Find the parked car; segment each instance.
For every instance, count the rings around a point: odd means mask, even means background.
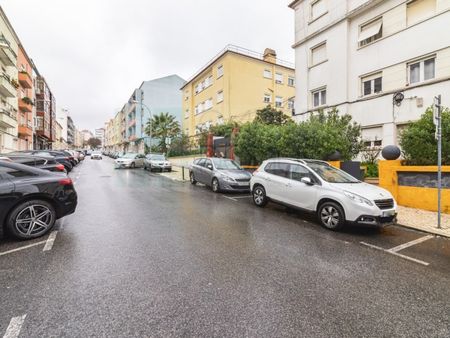
[[[57,162],[64,165],[65,168],[67,172],[70,172],[74,166],[72,163],[73,159],[71,160],[71,156],[70,156],[63,152],[50,150],[28,150],[26,151],[17,151],[12,153],[15,154],[29,154],[37,156],[52,157],[54,157]]]
[[[137,153],[126,153],[126,154],[122,156],[115,160],[116,168],[130,168],[143,167],[144,163],[145,155]]]
[[[253,174],[251,181],[251,189],[255,205],[262,207],[271,201],[303,210],[316,214],[321,225],[332,230],[337,230],[341,228],[347,223],[374,225],[392,224],[396,221],[397,205],[392,195],[386,190],[360,181],[343,171],[334,167],[323,161],[302,159],[282,159],[278,158],[265,161]]]
[[[93,153],[92,151],[91,158],[92,160],[96,159],[97,160],[102,160],[102,153],[99,151],[94,151]]]
[[[72,181],[69,177],[43,170],[20,164],[12,163],[5,161],[0,161],[0,198],[2,207],[0,209],[0,222],[2,229],[18,239],[31,239],[42,236],[49,232],[52,228],[56,220],[74,212],[77,205],[77,194],[74,188]]]
[[[154,171],[152,170],[157,170],[161,172],[166,171],[171,172],[172,168],[172,164],[168,161],[167,160],[164,155],[160,154],[147,154],[144,160],[144,169],[147,170]]]
[[[15,163],[18,163],[30,166],[49,171],[62,173],[66,173],[65,167],[61,164],[56,161],[54,157],[49,157],[37,156],[26,154],[0,154],[0,160],[3,160]]]
[[[243,169],[234,161],[230,159],[220,158],[199,158],[201,159],[196,159],[190,169],[190,181],[193,185],[199,182],[211,187],[214,192],[227,191],[245,192],[249,191],[250,185],[251,174]]]

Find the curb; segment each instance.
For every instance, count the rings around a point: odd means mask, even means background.
[[[397,223],[396,225],[410,229],[416,230],[427,233],[431,234],[436,235],[447,238],[450,238],[450,232],[449,230],[441,229],[432,229],[424,227],[416,227],[408,225]]]

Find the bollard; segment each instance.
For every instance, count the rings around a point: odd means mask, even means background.
[[[184,166],[182,166],[182,178],[183,182],[185,179],[184,170]]]

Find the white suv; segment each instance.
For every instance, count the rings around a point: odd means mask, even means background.
[[[253,174],[250,186],[255,204],[260,207],[265,206],[269,200],[278,203],[307,211],[316,213],[321,224],[328,229],[335,230],[343,227],[347,222],[372,225],[391,224],[396,223],[397,207],[396,202],[391,194],[384,189],[360,181],[345,172],[334,167],[323,161],[314,160],[277,158],[264,161],[260,167]]]

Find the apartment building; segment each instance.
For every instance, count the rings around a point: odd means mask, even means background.
[[[103,147],[105,143],[105,129],[103,128],[97,128],[99,129],[95,129],[94,133],[94,137],[100,140],[101,142],[100,148],[101,147]]]
[[[51,92],[49,87],[44,77],[38,74],[36,78],[35,97],[36,95],[36,109],[35,132],[34,149],[51,149],[52,147],[53,138],[56,132],[55,129],[55,122],[51,121],[56,119],[56,114],[55,99]]]
[[[391,144],[398,144],[398,137],[402,128],[412,121],[417,120],[427,107],[433,103],[434,96],[442,93],[444,106],[450,106],[450,36],[449,32],[450,14],[450,0],[309,0],[298,0],[291,3],[290,7],[295,10],[295,42],[297,87],[296,92],[296,119],[303,120],[319,109],[338,108],[341,113],[349,113],[363,128],[362,134],[367,146],[383,146]]]
[[[72,148],[76,146],[76,137],[77,137],[76,133],[77,131],[74,123],[72,118],[69,116],[67,116],[67,144]]]
[[[185,134],[192,136],[208,129],[211,125],[221,124],[231,120],[239,122],[251,121],[255,118],[257,110],[269,105],[281,110],[287,115],[291,116],[294,107],[295,87],[295,71],[293,65],[287,62],[277,59],[276,52],[271,49],[266,49],[263,55],[237,46],[229,45],[193,76],[182,88],[183,112],[184,116],[182,126]]]
[[[19,45],[17,62],[18,68],[18,81],[19,85],[18,92],[18,113],[17,117],[18,127],[18,150],[26,150],[33,149],[33,120],[35,108],[34,103],[33,74],[33,68],[32,63],[22,45]]]
[[[17,119],[18,109],[17,90],[19,86],[18,79],[17,63],[18,49],[18,39],[12,27],[2,9],[0,7],[0,153],[13,151],[18,149],[18,126]]]
[[[181,126],[182,112],[182,95],[180,88],[185,84],[185,80],[177,75],[172,75],[164,77],[142,82],[139,88],[135,89],[128,102],[124,107],[124,111],[126,131],[126,139],[128,142],[128,151],[144,152],[145,145],[150,146],[151,141],[149,136],[145,131],[146,126],[151,116],[160,114],[162,112],[166,112],[176,117]]]

